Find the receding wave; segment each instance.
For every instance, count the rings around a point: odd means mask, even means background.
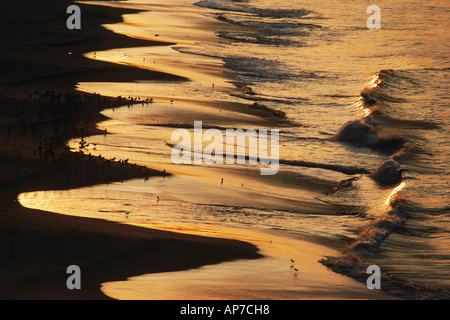
[[[228,57],[224,58],[225,66],[227,68],[233,70],[233,74],[237,77],[238,80],[243,78],[249,82],[260,80],[265,82],[274,81],[280,81],[280,79],[297,78],[322,78],[323,76],[313,72],[304,71],[300,72],[292,69],[284,65],[279,61],[259,58],[245,57],[239,57]]]
[[[235,25],[258,29],[258,28],[272,35],[295,35],[294,31],[303,30],[308,30],[313,29],[322,28],[322,26],[315,24],[302,22],[295,20],[288,21],[284,21],[280,22],[279,20],[271,21],[261,21],[257,19],[252,19],[251,16],[244,17],[240,16],[235,16],[228,14],[218,13],[220,14],[216,14],[216,18],[221,21],[229,23]]]
[[[320,163],[304,161],[300,160],[288,160],[280,159],[278,163],[293,166],[298,166],[312,168],[324,169],[343,173],[348,175],[361,174],[366,174],[370,172],[366,169],[358,167],[341,165],[336,165]]]
[[[247,3],[247,1],[221,1],[219,2],[211,0],[198,1],[195,5],[206,8],[227,11],[247,13],[253,14],[257,15],[261,17],[267,17],[276,19],[287,18],[297,18],[304,17],[312,13],[312,11],[304,9],[299,9],[295,10],[291,9],[265,9],[246,6],[240,6],[239,3],[242,2]]]
[[[301,41],[290,38],[285,37],[281,37],[272,33],[266,33],[262,32],[254,33],[247,33],[228,31],[221,31],[216,34],[221,38],[232,40],[236,42],[249,43],[266,45],[281,46],[294,46],[298,47],[307,45],[306,43]],[[298,32],[295,32],[295,35],[298,36]],[[285,36],[287,35],[283,34]]]

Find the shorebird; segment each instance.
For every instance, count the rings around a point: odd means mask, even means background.
[[[221,184],[223,184],[223,178],[221,178]]]
[[[293,274],[296,275],[297,275],[299,270],[296,268],[294,268],[295,273]]]
[[[175,99],[171,99],[170,103],[173,104],[174,100]]]
[[[159,200],[159,196],[157,196],[157,202],[159,202],[160,198]]]

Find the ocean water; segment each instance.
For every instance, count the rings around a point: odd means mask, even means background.
[[[111,119],[99,125],[113,134],[85,138],[90,144],[87,152],[109,158],[123,159],[176,173],[173,177],[138,180],[67,191],[51,191],[22,194],[19,199],[24,205],[69,214],[75,214],[177,229],[216,226],[255,229],[319,243],[337,250],[339,254],[323,258],[321,263],[337,273],[362,281],[367,278],[365,267],[374,263],[383,271],[383,290],[391,294],[414,299],[448,299],[450,295],[450,209],[448,198],[449,168],[449,40],[447,20],[450,8],[448,1],[379,1],[375,4],[381,8],[381,30],[368,30],[367,25],[367,1],[319,1],[238,0],[166,1],[139,0],[108,4],[143,9],[140,14],[124,15],[125,23],[105,26],[114,31],[132,36],[176,43],[165,46],[134,48],[122,48],[96,53],[95,58],[185,76],[187,81],[143,81],[132,83],[78,83],[80,90],[115,96],[140,97],[132,104],[103,112]],[[171,134],[177,127],[192,130],[193,123],[200,120],[209,128],[276,128],[280,130],[280,166],[276,176],[259,176],[259,165],[173,165],[171,158]],[[256,103],[285,113],[287,121],[275,124],[244,114],[231,106]],[[79,140],[75,139],[68,144],[76,150]],[[153,97],[154,103],[140,102]]]

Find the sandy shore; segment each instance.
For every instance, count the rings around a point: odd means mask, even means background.
[[[136,165],[70,152],[64,142],[71,138],[101,133],[96,127],[97,122],[104,119],[99,113],[102,109],[124,105],[128,99],[104,97],[94,94],[85,94],[74,91],[74,85],[79,81],[129,81],[143,79],[184,80],[179,77],[163,73],[91,60],[81,56],[83,52],[130,46],[149,46],[159,43],[120,36],[99,27],[99,25],[121,21],[122,9],[82,5],[83,27],[81,31],[69,31],[65,26],[66,17],[63,13],[71,1],[49,1],[44,4],[33,1],[22,1],[18,4],[1,3],[0,26],[2,33],[11,35],[2,40],[0,56],[0,101],[2,106],[0,116],[0,161],[1,165],[0,188],[0,299],[109,299],[100,290],[100,284],[146,273],[181,270],[242,258],[251,259],[261,257],[256,246],[242,241],[188,235],[120,224],[99,219],[78,218],[23,208],[16,200],[19,193],[34,190],[67,189],[135,178],[168,175],[163,172]],[[69,291],[66,286],[66,268],[73,263],[79,265],[83,271],[83,290]]]

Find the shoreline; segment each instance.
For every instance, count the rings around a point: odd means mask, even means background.
[[[82,93],[73,90],[77,81],[126,81],[144,79],[161,79],[184,80],[179,77],[157,72],[90,60],[81,56],[83,52],[118,47],[164,44],[117,35],[100,27],[100,23],[121,22],[121,15],[129,10],[81,4],[83,13],[83,28],[80,35],[75,36],[69,41],[57,33],[49,40],[46,33],[57,25],[58,31],[70,37],[65,26],[66,15],[54,19],[55,10],[44,10],[31,0],[26,1],[30,8],[38,7],[32,15],[36,20],[29,23],[29,29],[19,27],[21,19],[30,18],[27,12],[23,18],[20,9],[8,11],[9,19],[0,21],[2,30],[11,31],[16,27],[14,39],[8,39],[0,52],[1,69],[5,71],[0,79],[0,99],[5,108],[0,116],[0,134],[4,143],[0,147],[0,162],[4,165],[0,185],[0,198],[3,204],[0,210],[0,252],[1,258],[0,299],[110,299],[99,290],[102,282],[120,280],[131,276],[153,272],[181,270],[238,259],[256,259],[261,257],[256,247],[243,241],[188,235],[126,225],[99,219],[71,217],[22,207],[16,200],[18,193],[34,190],[67,189],[135,178],[168,175],[163,172],[129,164],[114,163],[103,158],[72,153],[64,147],[64,142],[71,138],[102,133],[95,126],[103,118],[99,112],[105,109],[124,105],[131,100]],[[77,263],[82,269],[83,290],[71,291],[66,288],[66,267]],[[23,46],[21,42],[33,28],[34,43]],[[61,115],[50,117],[55,106],[68,108]],[[29,113],[26,118],[19,111],[28,110],[34,105],[38,111]],[[60,9],[66,7],[71,1],[54,5]],[[86,33],[95,34],[94,38],[86,38]],[[46,61],[50,55],[53,61]]]

